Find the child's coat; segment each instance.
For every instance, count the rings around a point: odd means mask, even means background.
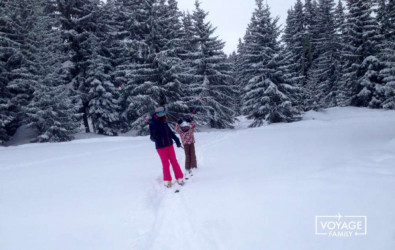
[[[187,144],[191,144],[195,143],[194,133],[196,126],[197,125],[193,122],[191,122],[191,127],[188,131],[184,132],[179,124],[177,124],[175,129],[178,134],[180,134],[181,139],[183,144],[185,145]]]

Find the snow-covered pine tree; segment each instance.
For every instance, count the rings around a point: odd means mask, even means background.
[[[180,78],[183,83],[183,92],[184,90],[183,100],[186,105],[190,107],[189,112],[193,112],[194,106],[198,105],[199,98],[197,97],[201,94],[197,90],[199,84],[196,77],[198,64],[196,62],[201,59],[201,54],[199,46],[199,42],[196,36],[192,19],[192,15],[188,12],[183,13],[182,20],[182,39],[181,43],[182,45],[181,50],[180,57],[182,61],[182,71],[180,75]]]
[[[137,119],[127,112],[130,101],[129,98],[134,87],[130,85],[131,71],[138,62],[142,62],[148,50],[146,45],[142,37],[148,33],[147,29],[146,14],[143,4],[144,0],[136,0],[132,1],[128,0],[114,0],[112,1],[108,1],[106,6],[112,10],[111,25],[114,30],[114,38],[113,36],[114,45],[111,49],[113,57],[114,69],[112,73],[112,78],[115,85],[118,89],[119,94],[120,118],[120,131],[125,132],[130,131],[132,120]]]
[[[160,94],[158,90],[158,75],[153,60],[155,52],[150,46],[153,41],[155,36],[150,32],[156,33],[155,27],[157,26],[156,20],[155,6],[156,0],[149,0],[147,1],[132,1],[124,8],[131,8],[129,12],[133,14],[129,19],[134,21],[128,26],[129,35],[124,39],[124,43],[127,48],[128,57],[122,69],[125,73],[125,78],[126,82],[122,85],[121,94],[121,103],[123,130],[127,131],[134,127],[139,130],[141,134],[145,134],[148,130],[146,121],[149,117],[149,113],[157,104]]]
[[[306,80],[306,76],[312,60],[312,45],[308,36],[310,34],[306,29],[305,24],[306,20],[303,5],[301,0],[297,0],[295,6],[289,10],[286,22],[284,33],[282,38],[285,45],[285,49],[283,52],[284,57],[288,58],[287,63],[287,82],[292,82],[297,81],[298,86],[301,91],[299,95],[298,106],[300,111],[308,109],[307,101],[308,99],[308,93],[303,91],[305,88]]]
[[[67,64],[69,64],[70,74],[70,78],[68,80],[74,87],[78,94],[78,100],[80,103],[81,111],[86,132],[90,132],[88,117],[89,117],[89,96],[90,86],[87,82],[87,69],[89,65],[89,60],[92,53],[92,47],[90,43],[90,33],[96,31],[97,19],[100,14],[100,0],[77,0],[73,1],[65,0],[57,0],[60,19],[62,36],[65,41],[66,45],[65,49],[68,53],[69,57]]]
[[[284,45],[281,51],[284,59],[284,63],[283,67],[284,73],[284,78],[287,82],[291,83],[296,86],[302,83],[305,77],[301,75],[300,69],[300,65],[296,61],[298,57],[295,56],[295,52],[293,49],[295,31],[294,28],[295,17],[295,13],[293,8],[288,10],[286,22],[285,29],[282,36],[282,40]],[[303,106],[298,103],[300,111]]]
[[[281,122],[289,122],[294,120],[297,111],[293,105],[290,93],[295,92],[295,88],[284,81],[283,73],[280,69],[282,59],[280,56],[280,47],[277,38],[279,35],[279,29],[277,25],[278,18],[273,20],[268,6],[263,6],[262,0],[257,0],[255,12],[253,14],[252,22],[249,26],[249,33],[246,35],[243,47],[243,61],[245,69],[248,73],[249,79],[243,91],[243,113],[254,120],[252,127],[261,126],[265,120],[270,123]]]
[[[99,54],[95,48],[88,67],[88,74],[87,82],[90,84],[91,88],[89,92],[90,96],[89,107],[89,114],[92,121],[94,132],[100,134],[112,136],[117,135],[117,130],[119,126],[119,115],[118,111],[119,109],[116,96],[116,89],[114,85],[111,81],[111,78],[108,71],[112,67],[109,67],[109,59]]]
[[[242,114],[241,109],[242,103],[242,99],[241,95],[243,87],[242,88],[243,83],[243,79],[242,75],[243,71],[243,63],[242,59],[243,49],[243,42],[240,38],[239,43],[237,49],[237,53],[235,54],[233,70],[233,74],[236,96],[234,97],[236,106],[235,107],[235,111],[236,115],[240,115]]]
[[[190,68],[186,65],[189,65],[193,59],[194,55],[197,53],[198,49],[197,42],[194,36],[192,17],[190,13],[186,12],[187,13],[183,13],[181,19],[182,19],[181,42],[182,48],[181,46],[181,51],[180,56],[185,65],[186,69]]]
[[[23,111],[26,112],[28,125],[37,131],[38,135],[35,141],[40,142],[52,142],[67,141],[72,139],[74,134],[80,126],[78,111],[78,106],[74,105],[70,96],[71,84],[66,85],[64,79],[67,79],[67,69],[62,66],[66,56],[62,53],[63,43],[58,29],[53,29],[58,26],[55,14],[51,1],[41,0],[35,4],[34,10],[37,17],[35,24],[32,28],[30,40],[36,43],[36,49],[33,58],[33,63],[38,66],[36,72],[38,79],[34,89],[33,97],[30,103]]]
[[[15,109],[11,104],[11,99],[12,95],[7,87],[9,80],[8,72],[14,67],[9,61],[14,55],[18,54],[20,43],[17,39],[18,30],[17,30],[18,26],[14,25],[13,19],[16,14],[14,7],[11,0],[8,0],[0,2],[0,144],[8,140],[12,133],[10,130],[11,127],[17,127],[12,125],[16,119],[17,113]]]
[[[111,56],[111,63],[113,68],[110,73],[112,81],[119,91],[122,87],[122,86],[126,81],[125,74],[126,74],[124,70],[130,62],[129,58],[130,54],[127,52],[127,48],[125,45],[125,40],[128,40],[129,33],[126,28],[126,23],[130,21],[123,11],[129,10],[124,7],[122,0],[107,0],[106,4],[101,8],[101,14],[99,18],[102,20],[104,26],[107,32],[105,33],[107,37],[106,42],[106,48]]]
[[[17,10],[17,14],[14,19],[14,23],[18,28],[17,38],[20,43],[20,48],[18,52],[9,59],[8,63],[12,64],[16,67],[9,71],[9,81],[7,87],[13,95],[11,99],[12,105],[17,108],[18,112],[17,117],[18,125],[22,125],[24,119],[26,118],[22,110],[31,100],[33,91],[33,87],[36,83],[37,77],[34,71],[35,66],[32,62],[32,54],[35,48],[33,43],[29,39],[29,35],[36,19],[34,8],[35,2],[31,0],[18,0],[14,3]]]
[[[240,39],[238,46],[238,64],[236,70],[237,77],[236,81],[238,82],[238,87],[240,94],[240,105],[242,102],[242,98],[241,94],[244,88],[247,84],[250,79],[252,74],[253,74],[248,67],[250,66],[249,63],[249,59],[250,58],[246,57],[246,52],[247,53],[245,44],[250,43],[253,38],[252,34],[252,30],[256,29],[257,20],[256,19],[256,12],[253,12],[252,16],[246,30],[243,40]]]
[[[336,7],[334,15],[335,35],[335,40],[338,46],[335,56],[337,59],[337,63],[335,66],[335,71],[334,76],[335,74],[336,92],[336,100],[337,106],[347,106],[347,90],[344,83],[343,78],[344,69],[345,61],[343,56],[342,51],[345,45],[346,26],[345,9],[342,0],[339,0]]]
[[[377,108],[381,106],[383,91],[383,79],[378,75],[382,67],[382,63],[378,57],[381,47],[379,28],[376,20],[372,15],[372,6],[371,1],[357,0],[348,0],[348,4],[349,12],[347,16],[347,25],[346,44],[343,53],[346,61],[344,78],[345,82],[345,87],[351,91],[349,99],[352,106],[359,106]]]
[[[315,26],[317,22],[316,17],[317,12],[316,9],[317,5],[316,0],[305,0],[304,7],[303,5],[304,11],[304,22],[306,26],[306,28],[309,32]]]
[[[382,34],[386,34],[391,25],[390,20],[389,13],[387,7],[388,3],[386,3],[390,0],[372,0],[373,4],[375,4],[375,8],[376,16],[377,21],[380,27],[380,33]]]
[[[297,73],[298,65],[296,65],[292,52],[285,46],[282,46],[280,53],[280,61],[279,68],[282,74],[284,81],[290,85],[295,87],[295,91],[290,91],[290,98],[294,106],[298,108],[298,113],[301,113],[305,107],[307,107],[307,100],[308,93],[304,89],[300,88],[300,83],[304,78]]]
[[[295,114],[295,120],[298,120],[300,117],[296,116],[302,112],[302,107],[298,105],[304,92],[300,87],[299,83],[302,77],[297,75],[295,71],[291,71],[296,67],[293,65],[293,61],[292,54],[286,49],[284,45],[282,45],[279,53],[278,60],[278,75],[281,71],[281,78],[284,83],[287,83],[283,87],[285,88],[289,99],[291,102],[292,106],[296,108],[297,110]]]
[[[3,141],[9,138],[24,121],[26,117],[22,109],[31,101],[33,91],[33,87],[37,79],[35,72],[35,66],[32,62],[32,54],[35,49],[30,43],[29,36],[31,29],[35,22],[34,8],[35,2],[32,0],[21,0],[11,1],[7,0],[0,3],[0,70],[0,90],[2,94],[0,98],[0,116],[2,116],[2,122],[0,122],[1,140]]]
[[[318,9],[316,0],[305,0],[304,9],[304,20],[305,32],[304,53],[306,58],[305,69],[305,75],[307,75],[310,69],[313,65],[313,61],[319,56],[319,52],[316,48],[317,44],[317,38],[320,33],[316,26],[319,26],[318,15]]]
[[[383,3],[380,8],[382,13],[378,15],[380,25],[382,33],[384,37],[383,44],[383,50],[381,54],[381,58],[384,64],[384,68],[380,72],[380,77],[382,77],[385,84],[383,91],[384,91],[384,100],[382,104],[383,108],[388,109],[395,109],[395,0],[389,0],[387,4]]]
[[[38,132],[37,142],[55,142],[68,141],[73,139],[73,134],[77,133],[80,126],[80,115],[78,115],[78,109],[72,101],[70,97],[70,89],[59,80],[59,72],[55,71],[47,74],[39,83],[35,88],[33,99],[25,109],[28,117],[28,125],[33,128]],[[60,66],[58,63],[51,66]]]
[[[307,65],[309,61],[308,53],[311,49],[308,42],[306,39],[305,19],[304,15],[303,6],[301,0],[297,0],[296,5],[295,3],[292,19],[288,20],[289,25],[293,28],[291,32],[291,38],[289,46],[291,47],[295,58],[295,62],[299,65],[299,72],[301,76],[306,76],[307,72]]]
[[[165,88],[166,92],[164,94],[166,97],[167,107],[173,116],[178,117],[188,113],[188,107],[183,100],[184,95],[183,90],[183,86],[180,74],[186,70],[181,58],[181,54],[183,53],[183,25],[181,19],[182,15],[178,8],[176,0],[166,0],[168,1],[160,0],[158,7],[159,16],[161,17],[158,21],[159,29],[162,37],[163,37],[160,51],[157,55],[156,60],[158,64],[159,73],[161,81],[158,83]]]
[[[89,117],[91,118],[94,132],[100,134],[112,136],[117,135],[119,127],[119,113],[120,109],[118,103],[118,91],[114,84],[111,75],[113,71],[112,54],[110,49],[114,43],[111,34],[117,31],[112,28],[110,21],[111,19],[111,13],[108,12],[107,6],[101,7],[101,14],[97,19],[96,31],[90,33],[89,43],[92,45],[92,53],[88,62],[89,66],[87,68],[87,82],[90,86],[89,95]]]
[[[194,10],[192,16],[195,43],[199,49],[196,53],[191,65],[193,71],[190,72],[194,78],[192,82],[187,83],[188,92],[192,94],[188,103],[192,109],[201,99],[201,105],[197,112],[197,121],[214,128],[232,128],[234,120],[234,112],[232,109],[232,101],[231,96],[233,96],[234,91],[231,84],[232,82],[230,68],[227,58],[223,51],[224,46],[224,42],[214,36],[215,29],[210,22],[206,21],[208,13],[200,7],[200,3],[196,1]]]
[[[345,10],[342,0],[339,0],[336,6],[334,13],[334,23],[336,31],[336,35],[341,42],[339,42],[343,44],[344,37],[346,25],[346,21]]]
[[[236,68],[238,64],[238,57],[236,53],[236,51],[234,51],[228,56],[227,61],[230,65],[231,76],[231,80],[230,85],[232,86],[233,90],[233,95],[231,96],[232,100],[232,109],[235,113],[235,116],[240,115],[241,115],[241,108],[240,110],[241,99],[239,98],[240,94],[239,84],[238,86],[236,82],[237,76],[238,75],[235,75],[237,71]]]
[[[132,127],[138,130],[140,134],[144,134],[148,132],[147,119],[156,106],[166,104],[170,111],[178,114],[187,109],[182,100],[182,85],[178,75],[181,71],[181,61],[180,57],[181,49],[181,31],[182,27],[179,12],[175,1],[153,0],[141,2],[140,12],[145,13],[147,28],[142,31],[146,33],[135,37],[132,43],[139,46],[134,51],[138,52],[137,59],[131,65],[127,72],[127,82],[123,92],[123,107],[125,107],[123,115]]]
[[[309,90],[311,100],[310,102],[316,110],[318,104],[320,108],[324,108],[337,106],[337,72],[336,68],[340,61],[339,55],[340,45],[336,32],[334,13],[334,9],[335,5],[334,0],[319,0],[317,11],[316,24],[313,28],[316,32],[314,40],[314,46],[318,56],[314,61],[314,66],[309,72],[310,77],[308,77],[307,86],[306,86]]]

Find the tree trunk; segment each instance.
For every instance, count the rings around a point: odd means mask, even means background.
[[[83,120],[86,132],[86,133],[90,133],[90,131],[88,119],[88,106],[89,105],[85,104],[83,106]]]

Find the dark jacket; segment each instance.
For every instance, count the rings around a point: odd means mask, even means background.
[[[180,144],[179,138],[178,138],[169,126],[168,123],[155,115],[153,115],[150,124],[150,138],[156,145],[156,149],[158,149],[166,147],[173,145],[173,140],[177,143],[175,144]]]

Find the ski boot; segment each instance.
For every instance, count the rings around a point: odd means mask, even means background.
[[[180,186],[183,186],[184,184],[184,180],[182,179],[178,179],[177,182]]]

